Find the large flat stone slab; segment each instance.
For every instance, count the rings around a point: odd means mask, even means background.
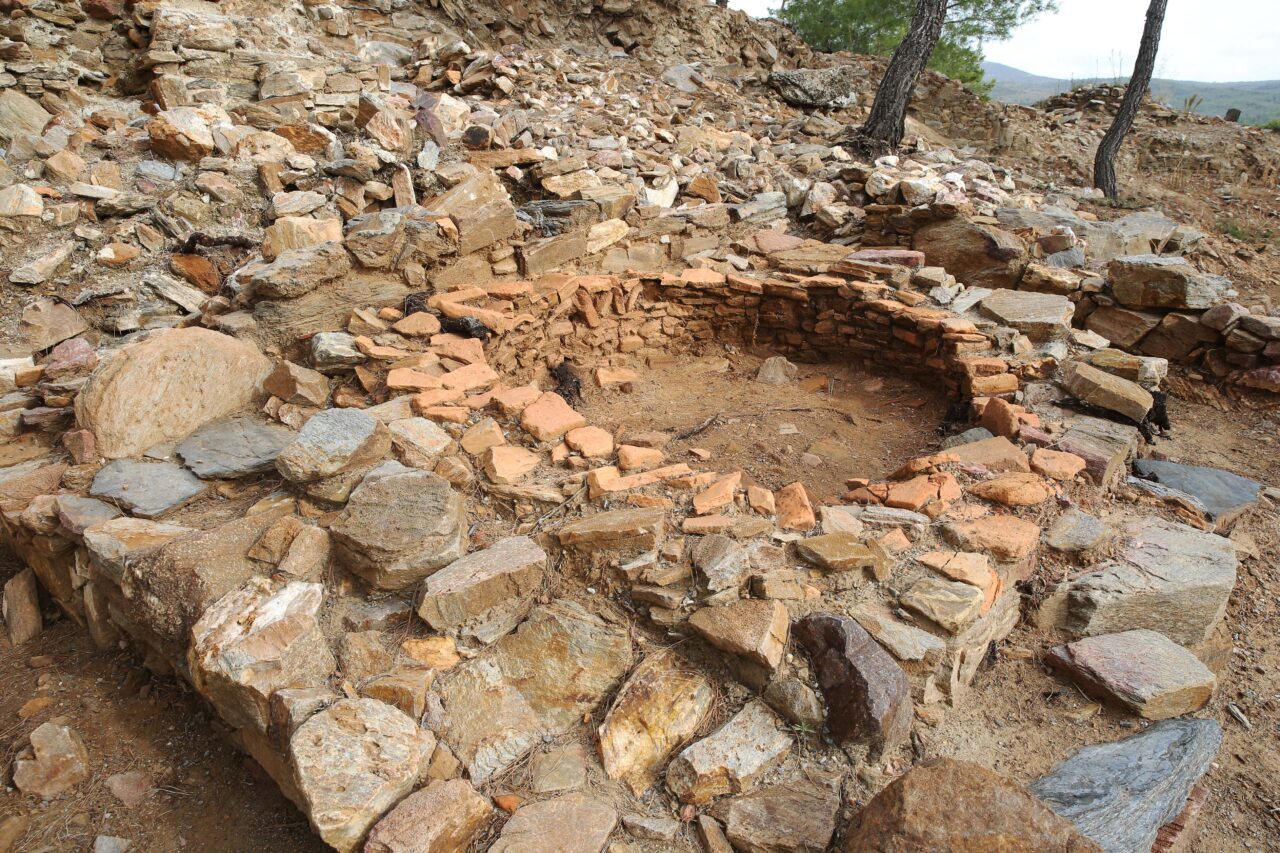
[[[1081,853],[1098,850],[1072,823],[1052,811],[1020,785],[975,763],[938,757],[910,769],[878,793],[855,818],[842,848],[847,853],[902,851],[1056,851],[1060,853]]]
[[[548,555],[527,535],[503,539],[480,551],[472,552],[430,576],[424,583],[418,613],[434,630],[445,632],[461,629],[469,635],[489,643],[512,630],[531,608],[534,595],[541,586]]]
[[[506,823],[500,836],[489,849],[490,853],[602,853],[618,822],[618,811],[606,802],[580,793],[575,793],[521,807]]]
[[[1136,475],[1190,495],[1198,500],[1219,532],[1229,528],[1239,516],[1256,503],[1261,490],[1261,483],[1218,468],[1189,465],[1154,459],[1135,460],[1133,468]]]
[[[1033,341],[1041,342],[1065,338],[1069,334],[1074,310],[1073,303],[1065,296],[1032,292],[1007,290],[997,290],[981,302],[982,312],[1002,324],[1013,328],[1021,332]]]
[[[192,629],[192,643],[187,657],[195,688],[218,709],[220,716],[232,725],[253,728],[265,735],[269,720],[269,701],[276,690],[324,686],[336,663],[320,628],[319,613],[324,593],[322,584],[293,582],[274,592],[268,580],[260,577],[222,597],[201,616]]]
[[[1073,822],[1079,830],[1109,853],[1127,853],[1150,850],[1160,828],[1180,814],[1195,783],[1206,773],[1217,754],[1224,733],[1216,720],[1163,720],[1140,733],[1116,742],[1087,746],[1074,753],[1049,773],[1030,784],[1029,789],[1055,812]]]
[[[1050,665],[1065,672],[1089,694],[1117,703],[1147,719],[1157,720],[1180,716],[1199,710],[1209,701],[1216,684],[1216,677],[1194,654],[1155,631],[1139,629],[1131,631],[1085,638],[1050,650],[1046,659]]]
[[[410,717],[388,704],[372,699],[343,699],[302,723],[290,739],[289,748],[293,770],[293,780],[313,828],[326,843],[342,853],[359,850],[370,828],[415,786],[423,759],[424,739],[429,738]]]
[[[630,666],[632,656],[630,639],[624,627],[607,624],[574,603],[563,601],[535,609],[517,631],[498,641],[485,654],[451,670],[438,684],[442,710],[435,729],[468,769],[471,779],[478,784],[511,765],[546,736],[555,737],[582,723],[582,714],[591,711],[617,684]]]
[[[164,462],[144,462],[129,460],[115,460],[104,466],[95,477],[90,488],[91,495],[117,504],[136,516],[149,519],[161,516],[190,502],[206,491],[208,485],[180,466]]]
[[[1092,636],[1144,628],[1159,632],[1180,645],[1193,646],[1206,640],[1222,617],[1235,582],[1238,563],[1233,542],[1225,538],[1154,517],[1132,521],[1123,530],[1124,538],[1114,558],[1093,567],[1089,572],[1070,581],[1066,628],[1077,636]]]
[[[1124,306],[1134,308],[1163,308],[1205,310],[1225,301],[1236,294],[1230,281],[1224,277],[1200,272],[1184,258],[1145,254],[1114,258],[1108,265],[1108,274],[1116,300]]]
[[[712,810],[713,815],[725,823],[725,834],[735,850],[757,853],[818,853],[827,850],[835,830],[840,801],[839,795],[824,785],[803,779],[758,789],[718,804]]]
[[[783,760],[792,747],[792,739],[782,728],[782,720],[760,700],[753,700],[717,731],[683,750],[667,768],[667,786],[683,803],[704,804],[719,796],[744,793],[752,788],[768,770]]]
[[[205,426],[177,446],[176,451],[188,468],[202,479],[240,478],[272,471],[278,454],[294,440],[295,433],[283,425],[247,418],[232,418]]]

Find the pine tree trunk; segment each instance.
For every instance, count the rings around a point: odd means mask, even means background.
[[[948,0],[918,0],[917,8],[908,33],[895,51],[877,91],[869,116],[856,134],[868,142],[885,149],[893,149],[900,145],[905,132],[906,113],[917,77],[926,65],[940,37],[945,19]]]
[[[1101,142],[1096,153],[1094,167],[1094,186],[1102,190],[1109,199],[1115,200],[1119,196],[1114,163],[1117,154],[1137,115],[1141,102],[1147,91],[1152,77],[1166,8],[1168,0],[1151,0],[1148,10],[1140,47],[1133,72],[1112,125]]]

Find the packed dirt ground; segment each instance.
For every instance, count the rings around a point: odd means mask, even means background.
[[[0,552],[7,613],[0,648],[0,851],[527,850],[562,832],[574,851],[823,851],[936,830],[934,850],[979,829],[952,815],[893,819],[885,798],[937,756],[967,760],[1041,793],[1053,811],[1013,787],[998,809],[1036,849],[1090,849],[1107,834],[1048,784],[1078,749],[1184,725],[1190,745],[1161,770],[1178,782],[1139,816],[1161,840],[1114,850],[1280,850],[1280,198],[1280,135],[1147,104],[1119,162],[1124,199],[1109,205],[1088,188],[1089,162],[1118,96],[1110,87],[1067,94],[1035,109],[981,102],[938,74],[921,78],[902,156],[860,164],[839,143],[868,106],[883,59],[815,54],[780,25],[691,0],[266,4],[248,0],[0,0],[0,336],[0,509],[14,550]],[[1089,571],[1145,558],[1147,541],[1201,550],[1205,573],[1233,568],[1190,600],[1149,603],[1189,689],[1153,685],[1146,703],[1048,664],[1055,645],[1126,628],[1064,629]],[[1227,497],[1127,476],[1134,456],[1236,473]],[[844,651],[873,686],[818,675],[825,612],[873,651]],[[68,784],[35,753],[36,730],[78,735],[89,761]],[[443,593],[429,582],[465,563],[511,576],[501,595],[465,579]],[[1119,536],[1050,548],[1063,519],[1082,513]],[[840,716],[844,690],[866,705],[853,734]],[[1226,621],[1204,625],[1199,602],[1222,595]],[[287,631],[237,634],[284,612]],[[981,774],[955,786],[980,794],[1003,783]],[[165,425],[170,397],[200,417]],[[955,557],[975,557],[982,571],[955,575]],[[454,839],[422,817],[448,811]],[[343,741],[344,712],[368,735]],[[739,757],[732,737],[764,744]]]

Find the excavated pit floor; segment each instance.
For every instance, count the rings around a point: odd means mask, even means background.
[[[905,460],[935,447],[948,404],[944,394],[910,378],[879,374],[848,364],[799,364],[795,381],[775,386],[755,380],[765,354],[714,347],[701,356],[685,356],[643,371],[630,393],[600,393],[584,378],[582,412],[589,422],[617,432],[619,443],[628,443],[629,436],[647,439],[670,435],[663,449],[670,462],[698,462],[697,450],[711,453],[707,463],[719,471],[738,471],[771,490],[802,480],[817,503],[841,498],[849,477],[884,479]]]

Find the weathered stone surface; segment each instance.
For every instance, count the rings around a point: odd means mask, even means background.
[[[47,298],[40,298],[22,309],[22,321],[18,328],[19,337],[31,351],[46,350],[57,343],[74,337],[88,329],[88,325],[76,309],[64,302]]]
[[[368,479],[353,491],[345,508],[330,529],[337,556],[353,571],[379,589],[403,589],[417,583],[444,566],[462,557],[467,547],[465,499],[445,480],[431,472],[411,470]]]
[[[177,446],[176,451],[188,467],[201,479],[240,478],[273,470],[275,461],[280,452],[294,440],[295,432],[281,425],[244,417],[216,422],[202,428]]]
[[[1090,313],[1085,322],[1086,329],[1101,336],[1112,344],[1126,350],[1135,348],[1161,324],[1161,316],[1157,313],[1132,310],[1115,306],[1104,306]]]
[[[323,407],[328,400],[330,391],[327,377],[317,371],[286,361],[281,361],[264,381],[263,389],[266,393],[277,397],[283,402],[297,405]]]
[[[435,781],[405,798],[374,826],[363,849],[364,853],[454,853],[468,849],[471,842],[490,819],[493,809],[488,798],[481,795],[465,780]]]
[[[1086,638],[1052,649],[1045,658],[1051,666],[1065,671],[1088,693],[1121,704],[1146,719],[1159,720],[1195,712],[1209,701],[1216,684],[1215,676],[1194,654],[1155,631],[1139,629]]]
[[[949,758],[937,758],[912,768],[877,794],[856,817],[843,844],[846,853],[888,853],[894,851],[952,851],[974,853],[981,851],[1054,851],[1058,853],[1084,853],[1099,849],[1070,823],[1011,780],[978,765]]]
[[[945,538],[961,550],[975,552],[988,551],[1000,559],[1017,559],[1030,554],[1039,543],[1040,529],[1037,525],[1012,516],[998,516],[992,515],[965,522],[955,522],[944,525],[942,531]]]
[[[869,569],[876,578],[885,577],[890,569],[889,560],[884,550],[872,543],[864,543],[859,536],[850,533],[834,532],[796,541],[797,552],[804,558],[828,571],[841,572]]]
[[[464,556],[426,578],[417,612],[430,627],[437,631],[447,632],[461,628],[466,633],[488,643],[507,633],[527,614],[542,583],[548,555],[528,536],[517,536],[500,540],[487,548]]]
[[[1067,628],[1077,636],[1092,636],[1144,628],[1157,631],[1175,642],[1188,647],[1205,641],[1223,614],[1236,579],[1237,561],[1234,544],[1228,539],[1156,517],[1131,521],[1123,530],[1125,539],[1112,560],[1096,565],[1087,573],[1072,580],[1068,595]]]
[[[803,69],[777,69],[770,74],[769,82],[787,103],[802,107],[844,108],[854,106],[858,103],[858,92],[864,83],[855,67],[851,65],[837,65],[827,68]]]
[[[980,498],[1011,507],[1035,506],[1051,498],[1052,492],[1042,477],[1036,474],[1024,473],[1008,473],[983,482],[977,483],[970,487],[969,493]]]
[[[93,566],[117,583],[123,577],[126,565],[157,549],[174,538],[193,531],[187,527],[125,517],[105,521],[84,531],[83,537]]]
[[[839,795],[825,786],[806,780],[800,780],[756,790],[718,805],[712,812],[725,823],[725,832],[734,849],[746,853],[821,853],[827,849],[834,834],[840,803]]]
[[[1021,332],[1034,342],[1064,339],[1069,334],[1074,308],[1070,300],[1060,295],[1021,291],[997,290],[981,302],[981,310],[988,316]]]
[[[459,254],[464,255],[511,236],[517,230],[515,210],[505,188],[491,170],[483,170],[461,182],[436,200],[431,207],[436,211],[451,216],[457,225],[460,236]]]
[[[794,379],[798,371],[798,367],[782,356],[776,356],[766,359],[761,365],[756,376],[756,382],[772,385],[785,385]]]
[[[1022,240],[1015,235],[992,226],[973,223],[960,216],[927,225],[915,231],[912,249],[923,252],[928,265],[943,267],[963,284],[970,287],[1015,288],[1028,262],[1026,247]]]
[[[867,742],[874,757],[900,744],[909,734],[913,707],[907,677],[899,665],[857,622],[847,617],[817,614],[796,621],[793,634],[809,655],[826,703],[828,728],[837,743]]]
[[[899,620],[885,610],[866,606],[854,612],[854,618],[876,641],[900,661],[932,663],[940,661],[946,651],[946,643],[935,635]]]
[[[37,578],[33,570],[27,567],[7,580],[3,589],[2,613],[10,643],[16,646],[35,638],[40,634],[43,624],[39,603]]]
[[[1113,411],[1135,421],[1142,421],[1150,410],[1154,402],[1151,394],[1138,384],[1098,369],[1083,362],[1071,362],[1062,371],[1060,382],[1067,391],[1083,402]]]
[[[699,581],[710,595],[726,590],[738,590],[744,586],[751,570],[749,554],[744,546],[725,536],[718,534],[710,534],[699,539],[692,549],[692,561],[699,574]]]
[[[322,284],[348,274],[351,268],[350,255],[340,242],[328,241],[282,252],[273,260],[249,265],[239,275],[254,298],[273,299],[292,299],[314,290]]]
[[[98,471],[90,488],[90,495],[114,502],[141,518],[155,518],[190,502],[206,491],[208,485],[180,466],[164,462],[141,462],[117,458]]]
[[[28,97],[16,88],[6,88],[0,95],[0,140],[11,141],[19,134],[41,135],[45,126],[53,117],[36,101]]]
[[[948,451],[948,456],[953,456],[961,462],[982,466],[993,472],[1018,472],[1025,473],[1030,470],[1026,455],[1019,447],[1003,435],[999,435],[972,442],[952,446]],[[1003,401],[994,400],[987,407],[1003,405]]]
[[[1108,272],[1115,298],[1123,305],[1133,308],[1209,309],[1235,295],[1229,280],[1223,277],[1199,272],[1185,258],[1148,255],[1116,257],[1109,263]]]
[[[371,826],[381,818],[383,814],[414,788],[423,758],[425,738],[415,722],[393,706],[371,699],[344,699],[313,715],[297,729],[289,743],[293,780],[311,824],[324,841],[342,853],[358,850]]]
[[[19,753],[12,766],[13,783],[22,793],[50,799],[72,788],[88,777],[91,771],[88,753],[78,734],[68,726],[50,720],[36,728],[30,735],[30,753]]]
[[[1122,473],[1128,460],[1136,451],[1140,437],[1137,428],[1106,419],[1082,416],[1069,419],[1067,430],[1058,438],[1057,445],[1061,450],[1075,454],[1086,460],[1086,472],[1090,480],[1099,487],[1109,488]]]
[[[1194,785],[1211,766],[1224,736],[1216,720],[1189,719],[1160,721],[1139,734],[1111,743],[1090,745],[1078,750],[1049,773],[1030,784],[1029,790],[1108,853],[1149,850],[1160,828],[1181,812]]]
[[[1086,551],[1096,547],[1106,538],[1107,528],[1099,519],[1073,506],[1057,518],[1045,533],[1045,542],[1054,549],[1067,552],[1077,552]]]
[[[441,681],[439,694],[443,707],[436,730],[468,769],[473,782],[480,783],[509,766],[544,737],[559,735],[581,722],[583,713],[591,710],[618,682],[631,664],[631,643],[624,627],[608,625],[570,601],[536,608],[515,633],[500,640],[482,657],[453,668]]]
[[[293,582],[274,592],[266,579],[256,579],[222,597],[194,624],[188,662],[195,688],[217,708],[221,716],[233,725],[253,728],[265,733],[270,719],[269,699],[279,689],[323,686],[336,664],[318,623],[324,588],[321,584]]]
[[[1091,365],[1105,371],[1137,383],[1148,389],[1159,387],[1168,375],[1168,361],[1164,358],[1136,355],[1112,348],[1106,348],[1088,354],[1083,358]]]
[[[607,551],[627,551],[637,553],[654,549],[664,536],[666,527],[666,512],[660,508],[625,508],[592,514],[566,524],[556,533],[560,543],[567,548],[587,552],[600,550]]]
[[[346,472],[371,467],[391,449],[391,436],[386,426],[375,418],[357,409],[325,409],[309,419],[290,444],[278,453],[274,466],[284,477],[295,483],[309,483]]]
[[[616,809],[606,803],[583,794],[575,793],[521,807],[506,823],[500,836],[489,849],[489,853],[525,853],[530,850],[540,853],[601,853],[617,825],[618,817]]]
[[[704,640],[721,650],[742,656],[772,672],[777,669],[785,652],[789,629],[789,616],[786,606],[777,601],[743,600],[720,606],[701,608],[690,617],[689,624]]]
[[[983,590],[968,583],[929,577],[916,582],[900,599],[902,606],[925,617],[952,634],[959,633],[975,621],[981,614],[984,602]]]
[[[170,525],[150,524],[143,530],[138,519],[115,519],[85,532],[93,567],[124,592],[123,600],[112,600],[127,619],[129,631],[157,647],[175,665],[185,667],[187,649],[195,622],[213,603],[260,572],[262,566],[246,556],[249,550],[283,513],[276,509],[239,519],[202,531],[183,531]]]
[[[1153,481],[1193,496],[1207,511],[1209,517],[1219,531],[1227,529],[1242,514],[1256,504],[1262,487],[1255,481],[1224,470],[1210,467],[1188,465],[1153,459],[1141,459],[1134,462],[1134,472],[1136,476]]]
[[[97,369],[75,402],[78,425],[94,431],[99,454],[111,460],[136,455],[157,444],[182,438],[204,424],[226,416],[246,405],[258,394],[262,383],[273,367],[253,344],[203,328],[192,327],[164,331],[125,346]]]
[[[520,421],[523,428],[539,441],[550,441],[558,439],[571,430],[586,426],[586,419],[573,409],[564,399],[554,392],[546,392],[537,400],[528,406],[521,412]]]
[[[427,470],[432,470],[441,457],[453,446],[453,438],[439,426],[427,418],[414,417],[390,421],[388,425],[393,444],[402,462],[407,466]]]
[[[791,737],[782,730],[781,720],[761,701],[753,700],[716,732],[682,751],[667,768],[667,786],[681,801],[702,805],[721,795],[742,793],[752,788],[767,771],[785,758],[792,745]]]
[[[622,687],[598,732],[602,762],[609,778],[621,780],[639,797],[653,784],[670,754],[695,733],[711,709],[714,696],[711,684],[696,668],[668,650],[654,653],[641,662]]]

